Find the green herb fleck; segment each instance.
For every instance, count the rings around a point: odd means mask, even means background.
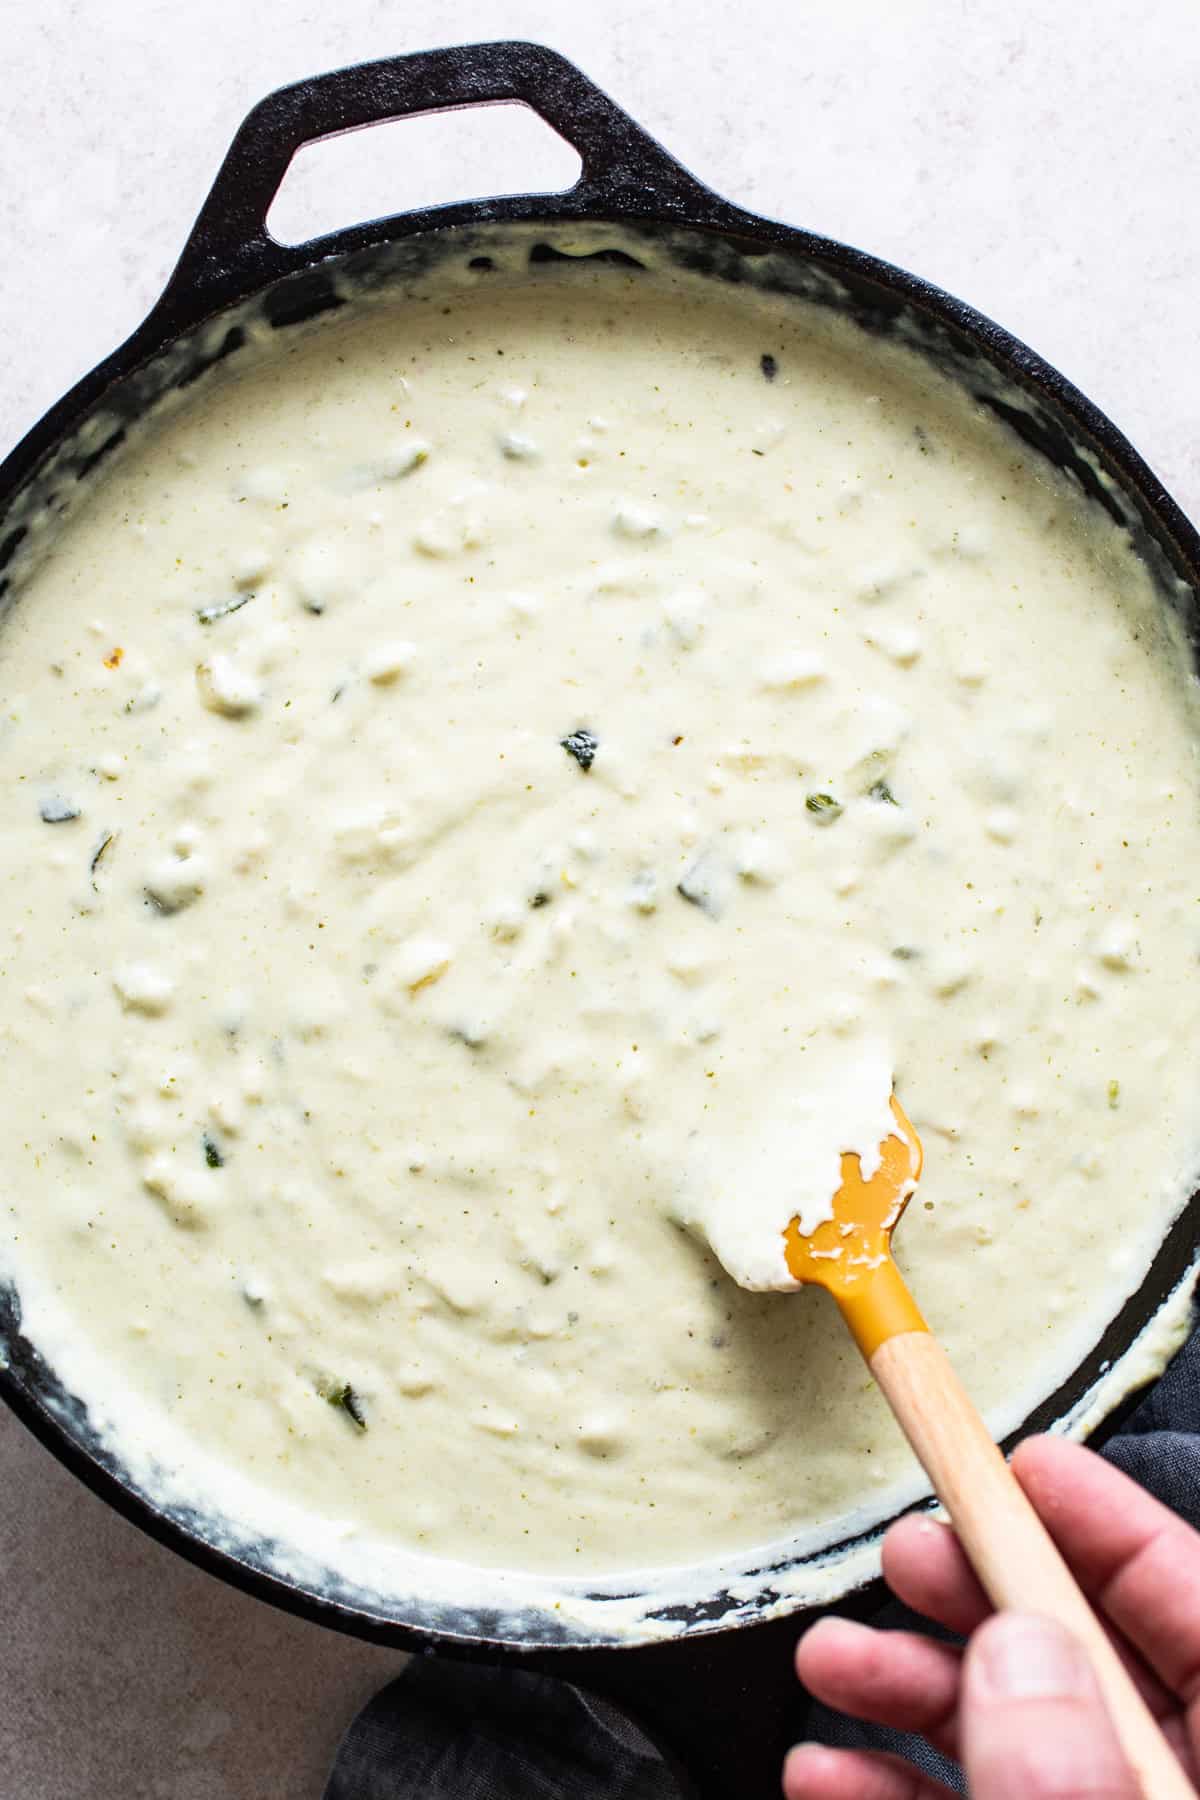
[[[110,847],[115,841],[116,833],[110,832],[103,839],[94,853],[90,861],[90,868],[91,884],[95,892],[100,892],[96,877],[101,863]]]
[[[256,597],[255,592],[243,592],[221,601],[198,609],[196,613],[197,620],[203,625],[210,625],[219,619],[235,613]]]
[[[597,736],[588,728],[578,728],[560,740],[561,746],[574,758],[585,773],[589,771],[595,758],[599,743]]]
[[[1112,1078],[1107,1085],[1107,1095],[1108,1105],[1111,1110],[1117,1110],[1120,1103],[1120,1084],[1118,1080]]]
[[[825,793],[815,793],[807,796],[805,804],[807,809],[821,824],[831,824],[842,814],[844,807],[832,796]]]
[[[878,802],[896,806],[900,805],[886,780],[880,779],[873,784],[868,791],[870,798]]]
[[[209,1135],[205,1134],[203,1140],[203,1145],[206,1164],[211,1168],[219,1168],[224,1165],[225,1159],[218,1145]]]
[[[903,961],[911,961],[919,958],[920,953],[917,948],[907,945],[900,945],[893,948],[891,953],[894,958]]]
[[[367,1431],[367,1419],[361,1400],[353,1386],[348,1383],[338,1383],[322,1382],[318,1384],[317,1390],[329,1405],[343,1411],[360,1433]]]

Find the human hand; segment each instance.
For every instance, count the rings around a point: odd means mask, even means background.
[[[892,1527],[884,1540],[883,1565],[888,1584],[903,1603],[969,1640],[965,1652],[915,1633],[879,1630],[829,1616],[803,1636],[796,1651],[797,1673],[809,1691],[826,1704],[873,1722],[923,1734],[938,1749],[963,1762],[972,1800],[1141,1800],[1084,1655],[1061,1626],[1033,1615],[993,1612],[951,1528],[928,1518],[909,1516]],[[1060,1438],[1028,1439],[1013,1456],[1013,1470],[1097,1612],[1105,1619],[1156,1719],[1194,1785],[1200,1768],[1200,1535],[1097,1455]],[[788,1800],[949,1800],[950,1790],[918,1774],[902,1757],[800,1744],[785,1762],[783,1788]]]

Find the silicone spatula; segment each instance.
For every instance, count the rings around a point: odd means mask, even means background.
[[[897,1128],[881,1145],[881,1166],[864,1182],[858,1154],[844,1154],[833,1217],[805,1236],[794,1219],[784,1232],[786,1263],[796,1281],[823,1286],[834,1298],[869,1367],[946,1510],[981,1583],[995,1606],[1053,1617],[1073,1633],[1090,1658],[1129,1763],[1139,1779],[1145,1800],[1196,1800],[1193,1791],[1102,1626],[1000,1452],[936,1338],[931,1334],[891,1254],[891,1236],[919,1179],[923,1158],[917,1134],[894,1095],[890,1101]]]

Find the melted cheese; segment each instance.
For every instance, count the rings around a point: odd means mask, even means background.
[[[998,1430],[1055,1387],[1140,1278],[1196,1163],[1199,821],[1191,700],[1182,656],[1126,540],[924,364],[804,305],[714,298],[705,285],[591,267],[376,302],[232,360],[126,448],[29,572],[1,636],[5,789],[1,875],[3,1263],[20,1283],[27,1326],[126,1447],[139,1444],[212,1505],[238,1482],[315,1520],[327,1554],[348,1538],[493,1564],[571,1572],[693,1562],[878,1513],[913,1476],[910,1459],[825,1296],[741,1292],[681,1220],[699,1221],[742,1274],[770,1285],[787,1216],[820,1205],[846,1137],[868,1137],[891,1076],[926,1146],[926,1174],[897,1241],[917,1298]]]

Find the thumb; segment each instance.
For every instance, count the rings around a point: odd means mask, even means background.
[[[1046,1617],[1005,1612],[993,1616],[973,1635],[964,1659],[959,1736],[972,1800],[1140,1800],[1140,1789],[1122,1753],[1095,1678],[1082,1648],[1064,1628]]]

